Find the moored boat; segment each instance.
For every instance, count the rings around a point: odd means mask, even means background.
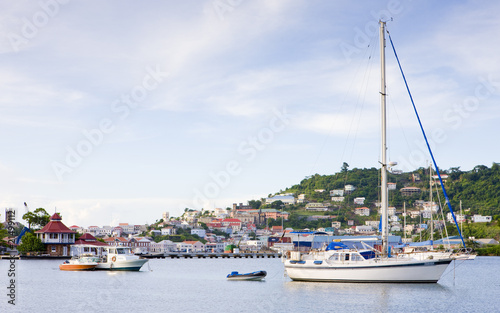
[[[70,271],[74,271],[93,270],[97,267],[99,261],[99,257],[89,257],[83,256],[76,258],[68,260],[67,260],[62,264],[59,267],[60,270]]]
[[[103,248],[105,251],[101,261],[96,268],[98,270],[125,271],[139,271],[144,264],[149,261],[146,259],[142,259],[138,256],[133,254],[129,247],[124,247],[116,246],[114,247],[107,247]]]
[[[386,88],[385,65],[385,42],[386,23],[380,20],[381,78],[381,115],[382,119],[381,136],[381,217],[381,234],[382,246],[380,251],[371,248],[361,249],[351,249],[339,242],[332,242],[326,249],[303,254],[299,251],[290,252],[290,257],[284,261],[286,273],[293,280],[302,281],[353,282],[364,282],[385,283],[389,282],[406,283],[436,283],[440,278],[453,259],[445,255],[436,259],[428,255],[417,257],[412,255],[400,256],[392,254],[388,241],[389,234],[388,219],[388,190],[387,171],[397,164],[396,162],[387,162],[386,125]]]
[[[227,275],[227,279],[230,280],[261,280],[265,278],[268,272],[264,271],[258,271],[249,273],[241,274],[236,271],[234,271]]]

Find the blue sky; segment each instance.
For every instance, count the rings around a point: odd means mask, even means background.
[[[476,165],[497,162],[500,149],[494,137],[499,131],[500,64],[499,60],[500,4],[486,1],[273,1],[225,0],[193,1],[119,1],[87,2],[44,0],[40,1],[0,1],[0,178],[1,206],[17,208],[20,215],[24,213],[23,201],[32,209],[43,207],[49,212],[60,211],[65,223],[79,226],[153,223],[165,210],[177,217],[186,207],[212,209],[263,197],[292,185],[313,174],[334,174],[346,161],[351,168],[377,167],[379,159],[379,52],[377,19],[393,17],[388,26],[440,168],[460,167],[468,171]],[[391,50],[387,52],[389,128],[388,132],[389,158],[405,171],[427,166],[429,159]]]

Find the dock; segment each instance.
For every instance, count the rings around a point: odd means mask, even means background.
[[[167,252],[169,253],[153,254],[149,254],[141,255],[141,258],[154,259],[163,259],[167,258],[176,259],[182,258],[189,259],[196,258],[200,259],[211,258],[211,259],[216,258],[280,258],[282,253],[204,253],[200,252],[196,253],[174,252]]]

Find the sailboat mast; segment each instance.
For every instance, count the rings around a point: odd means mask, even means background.
[[[382,156],[381,164],[382,162],[381,175],[381,188],[382,232],[382,254],[388,254],[388,220],[387,216],[388,206],[387,172],[387,165],[386,154],[387,150],[386,139],[386,93],[385,70],[385,22],[379,20],[380,26],[380,46],[381,68],[381,117],[382,121],[381,126],[382,130],[381,141],[382,146],[381,149]]]
[[[431,216],[430,225],[431,226],[430,233],[430,239],[433,243],[434,224],[433,219],[433,207],[432,180],[432,164],[429,164],[429,179],[430,201],[430,218]]]

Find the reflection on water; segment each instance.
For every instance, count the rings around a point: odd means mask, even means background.
[[[500,257],[479,257],[475,260],[452,264],[438,284],[371,284],[294,282],[284,275],[283,265],[279,259],[166,259],[150,260],[151,271],[147,267],[139,272],[115,272],[103,271],[81,272],[60,271],[57,266],[63,261],[37,260],[22,260],[17,262],[17,288],[18,302],[15,308],[7,307],[7,298],[3,296],[0,305],[0,312],[139,312],[148,311],[189,312],[284,312],[339,311],[350,312],[358,311],[385,312],[491,312],[498,311],[498,297],[500,290]],[[264,281],[229,281],[225,278],[231,271],[252,272],[265,269],[268,274]],[[8,263],[0,260],[0,273],[6,273]],[[7,287],[7,275],[0,275],[2,288]]]

